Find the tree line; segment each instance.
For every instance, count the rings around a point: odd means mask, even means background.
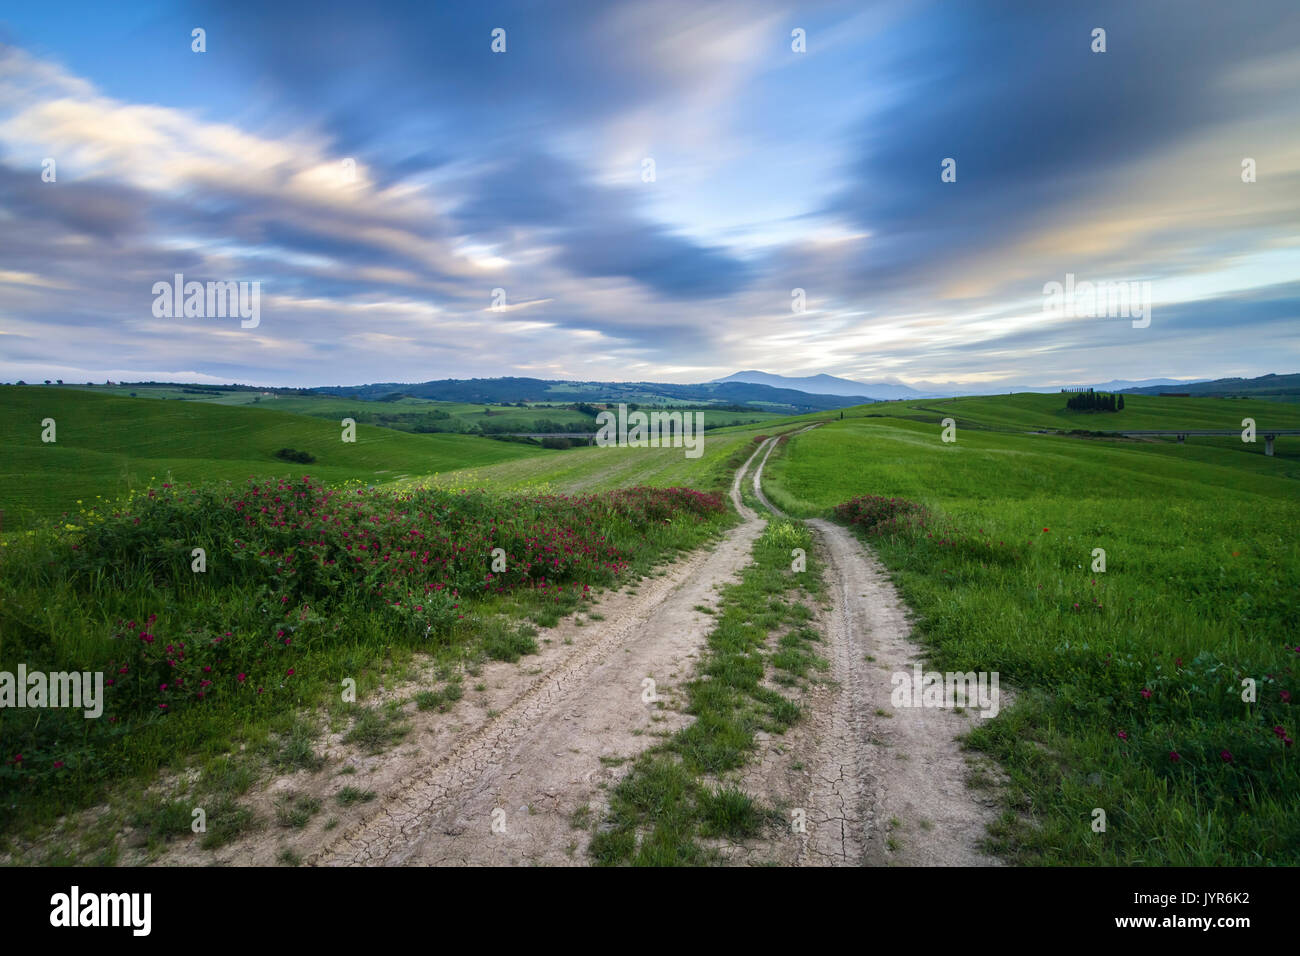
[[[1103,411],[1116,412],[1124,409],[1124,399],[1123,395],[1096,392],[1090,388],[1086,390],[1071,392],[1065,389],[1061,392],[1070,396],[1067,400],[1067,409],[1081,411]]]

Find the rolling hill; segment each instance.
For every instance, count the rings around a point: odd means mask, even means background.
[[[1155,386],[1120,389],[1126,393],[1155,395],[1164,392],[1175,391],[1198,397],[1247,397],[1280,401],[1300,402],[1300,373],[1279,375],[1270,374],[1254,378],[1227,378],[1191,383],[1182,383],[1176,386]]]
[[[324,387],[314,390],[318,393],[367,400],[377,400],[395,394],[441,401],[483,404],[526,402],[582,402],[678,405],[705,403],[750,406],[760,410],[794,413],[843,408],[870,400],[860,394],[847,398],[841,395],[821,394],[740,382],[685,385],[646,382],[630,383],[552,381],[528,378],[503,377],[487,379],[429,381],[422,383],[380,383],[357,386]]]
[[[251,475],[310,475],[332,482],[354,479],[373,482],[491,464],[548,453],[536,447],[458,435],[418,435],[358,424],[355,443],[342,442],[339,422],[275,411],[190,402],[116,398],[68,388],[0,385],[0,447],[5,450],[0,472],[0,502],[6,530],[29,524],[35,519],[78,510],[78,500],[111,499],[162,481],[241,480]],[[312,464],[296,464],[274,457],[284,447],[307,452],[317,459]],[[57,441],[42,443],[42,422],[54,418]]]

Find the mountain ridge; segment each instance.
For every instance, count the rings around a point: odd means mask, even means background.
[[[1102,383],[1071,383],[1047,385],[999,385],[995,387],[921,381],[912,386],[893,382],[864,383],[822,373],[816,376],[794,377],[753,370],[746,370],[712,381],[716,383],[742,382],[804,391],[815,386],[819,393],[835,395],[865,394],[879,401],[920,399],[1027,392],[1049,393],[1065,388],[1092,388],[1099,391],[1118,391],[1154,388],[1185,387],[1209,381],[1205,379],[1152,378],[1137,380],[1113,380]]]

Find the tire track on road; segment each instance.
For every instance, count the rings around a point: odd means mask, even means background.
[[[825,628],[831,681],[815,690],[808,720],[812,729],[811,781],[805,799],[809,832],[802,841],[795,861],[802,865],[999,865],[999,861],[978,849],[996,813],[992,799],[977,799],[966,784],[969,765],[957,739],[979,719],[936,708],[892,708],[892,674],[910,671],[924,655],[912,640],[908,610],[880,561],[849,529],[822,519],[807,519],[829,564],[831,609]],[[761,492],[762,470],[773,448],[769,448],[753,477],[757,499],[778,518],[787,516]]]

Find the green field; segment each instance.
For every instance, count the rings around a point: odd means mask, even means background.
[[[1011,794],[994,846],[1019,862],[1130,865],[1210,865],[1300,862],[1300,771],[1283,737],[1299,731],[1290,699],[1299,696],[1300,472],[1295,454],[1267,459],[1258,446],[1113,442],[959,429],[956,443],[944,444],[937,425],[875,418],[839,421],[794,438],[769,465],[764,488],[777,506],[799,516],[820,515],[858,495],[896,496],[921,503],[932,512],[928,528],[871,539],[918,618],[919,631],[938,670],[995,671],[1018,693],[1016,706],[975,733],[974,744],[998,756],[1011,778]],[[1151,399],[1133,403],[1149,427],[1215,422],[1224,403],[1211,400]],[[1040,397],[952,402],[997,421],[1026,423]],[[1110,825],[1103,835],[1090,827],[1096,807],[1105,810]],[[1257,680],[1257,701],[1241,700],[1244,678]],[[1178,420],[1161,422],[1158,411],[1176,402]],[[1093,571],[1097,548],[1105,550],[1105,572]]]
[[[938,670],[997,671],[1016,703],[976,731],[970,743],[997,758],[1008,776],[1003,817],[990,838],[992,848],[1013,862],[1130,865],[1300,864],[1300,771],[1289,743],[1300,730],[1292,709],[1300,691],[1300,439],[1279,438],[1275,458],[1235,438],[1190,438],[1186,444],[1030,433],[1041,429],[1238,428],[1243,417],[1255,417],[1258,429],[1300,427],[1300,410],[1270,402],[1128,396],[1122,414],[1066,413],[1061,395],[1026,395],[880,404],[708,432],[701,458],[687,458],[682,449],[580,448],[556,452],[465,436],[411,434],[362,424],[356,445],[340,443],[338,422],[260,407],[116,398],[73,389],[0,388],[5,528],[153,484],[307,472],[326,483],[357,479],[396,490],[481,488],[493,493],[594,492],[633,486],[723,488],[760,435],[792,432],[810,420],[824,423],[778,446],[765,474],[765,489],[776,505],[797,517],[832,514],[835,507],[861,494],[905,498],[929,509],[926,527],[867,537],[916,613],[918,634]],[[26,603],[59,608],[69,622],[90,612],[64,584]],[[272,457],[283,446],[315,453],[315,465],[291,465]],[[57,419],[58,444],[40,443],[41,419]],[[957,420],[957,442],[942,442],[939,420]],[[1104,834],[1091,828],[1097,808],[1108,816]],[[1242,701],[1244,679],[1255,681],[1256,700]],[[1105,551],[1105,571],[1094,570],[1097,548]],[[179,625],[185,609],[167,610]]]
[[[164,481],[189,482],[245,478],[251,475],[312,475],[324,481],[360,480],[370,483],[531,457],[563,454],[529,446],[460,435],[416,435],[358,424],[355,443],[342,442],[339,421],[260,409],[232,408],[206,403],[117,398],[66,388],[0,386],[0,447],[5,451],[0,471],[0,501],[5,529],[29,526],[34,519],[79,510],[78,500],[89,505],[97,496],[110,500]],[[310,452],[317,460],[309,465],[277,460],[276,451],[286,447]],[[56,442],[41,442],[43,419],[56,420]]]
[[[1176,398],[1125,394],[1125,410],[1117,412],[1087,412],[1067,410],[1063,394],[1018,393],[1013,395],[883,403],[866,409],[866,413],[905,417],[916,416],[928,422],[951,416],[959,426],[969,424],[984,428],[1015,430],[1050,429],[1068,431],[1078,429],[1090,431],[1154,430],[1178,428],[1201,429],[1240,429],[1243,418],[1254,418],[1258,430],[1268,427],[1293,429],[1300,428],[1300,408],[1290,404],[1254,399]]]
[[[370,401],[326,395],[308,395],[252,389],[211,390],[179,385],[122,385],[70,386],[65,389],[117,397],[196,402],[206,404],[244,406],[333,419],[352,417],[357,421],[407,431],[419,430],[419,426],[433,426],[444,432],[525,432],[558,430],[581,426],[580,431],[596,431],[594,416],[571,408],[572,403],[535,402],[524,406],[438,401],[408,396],[391,401]],[[702,409],[706,428],[717,428],[785,418],[784,413],[753,410]],[[647,402],[656,396],[646,395],[640,398]],[[684,403],[667,401],[668,405],[678,406]],[[656,404],[666,404],[660,396]]]
[[[709,490],[719,490],[729,484],[739,451],[750,449],[756,436],[787,431],[797,426],[790,419],[781,419],[772,423],[710,431],[704,436],[702,454],[697,459],[687,458],[681,448],[583,447],[563,452],[561,456],[523,458],[494,465],[447,472],[432,480],[410,479],[397,483],[404,486],[430,483],[445,487],[494,489],[507,491],[541,488],[561,493],[589,492],[640,485],[663,487],[682,485]]]
[[[253,397],[258,397],[257,407],[298,414],[333,418],[350,415],[361,421],[382,416],[394,417],[389,427],[407,429],[424,421],[447,421],[442,418],[434,419],[431,413],[440,412],[466,427],[482,424],[522,431],[531,430],[537,420],[547,420],[563,425],[576,424],[593,425],[593,418],[571,409],[543,406],[522,408],[518,407],[432,401],[418,398],[404,398],[390,402],[378,402],[328,396],[313,397],[244,395],[239,404],[253,404]]]

